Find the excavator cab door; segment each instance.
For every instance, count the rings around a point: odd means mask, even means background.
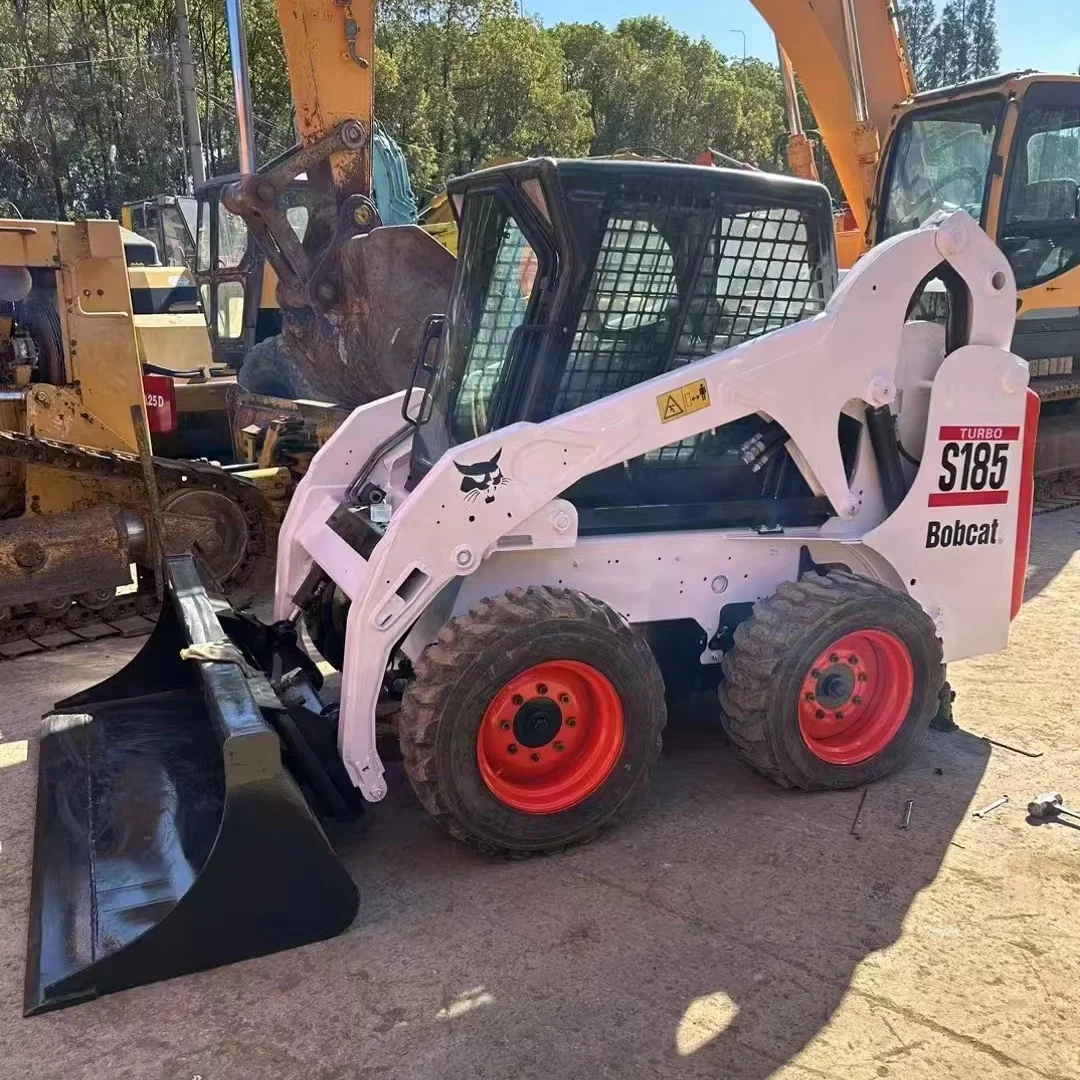
[[[1035,82],[1022,98],[1021,113],[1008,157],[1003,204],[999,218],[998,242],[1009,258],[1020,289],[1042,285],[1080,265],[1080,82]],[[1065,301],[1065,306],[1077,306],[1076,302]]]
[[[208,324],[214,360],[238,369],[244,356],[255,343],[254,324],[259,300],[258,291],[261,279],[262,256],[257,245],[250,243],[247,227],[242,218],[232,213],[221,204],[220,197],[226,178],[217,178],[198,192],[198,215],[195,274]]]

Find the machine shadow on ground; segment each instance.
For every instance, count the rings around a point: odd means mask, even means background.
[[[618,826],[596,842],[560,856],[507,862],[477,855],[443,834],[414,800],[398,763],[388,767],[389,796],[356,824],[332,829],[330,838],[361,889],[361,914],[348,932],[327,942],[136,989],[29,1020],[20,1019],[35,761],[4,776],[0,941],[0,1075],[49,1079],[102,1075],[143,1080],[262,1080],[267,1076],[341,1080],[576,1080],[698,1077],[763,1080],[792,1060],[828,1026],[862,960],[898,941],[914,898],[936,877],[987,766],[989,744],[965,732],[931,733],[907,770],[869,787],[858,838],[850,833],[861,791],[810,794],[783,791],[741,769],[717,728],[713,702],[702,708],[673,707],[662,759],[649,794]],[[904,1048],[871,996],[857,990],[879,1030],[866,1034],[869,1045]],[[838,1060],[851,1062],[851,1029],[836,1035]],[[27,719],[5,735],[31,736],[37,721]],[[873,1060],[866,1075],[903,1074]],[[910,830],[900,830],[906,800],[914,800]],[[815,1044],[814,1066],[830,1044],[827,1030]],[[37,691],[46,705],[51,687]]]
[[[828,1023],[863,958],[896,942],[914,897],[934,879],[984,772],[990,747],[965,732],[931,734],[909,769],[869,788],[858,836],[850,834],[861,791],[813,794],[784,792],[741,769],[718,733],[695,718],[675,718],[668,729],[665,755],[646,804],[608,837],[562,857],[498,864],[468,854],[439,836],[409,802],[373,813],[363,839],[335,838],[365,894],[362,915],[351,933],[357,951],[369,956],[368,940],[384,937],[392,919],[394,938],[407,942],[427,924],[424,965],[441,974],[442,999],[428,1052],[439,1076],[707,1076],[762,1080],[797,1055]],[[380,991],[378,1007],[388,1019],[380,1057],[411,1024],[405,1002],[397,1007]],[[910,830],[900,829],[906,800],[914,801]],[[498,1063],[484,1064],[491,1046],[500,1046]]]
[[[1052,521],[1049,515],[1039,515],[1047,518],[1042,532],[1053,534],[1055,542],[1033,545],[1029,560],[1025,584],[1024,597],[1025,602],[1034,598],[1050,585],[1069,561],[1076,549],[1080,548],[1080,530],[1064,519],[1054,512]]]

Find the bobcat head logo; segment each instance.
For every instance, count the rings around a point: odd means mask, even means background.
[[[499,463],[501,448],[491,460],[472,464],[463,464],[455,462],[455,466],[463,476],[460,489],[464,493],[466,501],[474,501],[483,493],[485,503],[494,503],[496,488],[510,481],[502,472]]]

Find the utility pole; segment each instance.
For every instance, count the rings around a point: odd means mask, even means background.
[[[189,29],[187,0],[175,0],[175,7],[180,61],[179,70],[185,127],[188,159],[193,183],[196,189],[205,182],[205,173],[195,80],[193,57]]]
[[[253,119],[251,109],[251,97],[248,68],[246,35],[243,13],[242,0],[226,0],[226,14],[237,121],[239,171],[244,174],[254,173],[256,168],[254,142]]]

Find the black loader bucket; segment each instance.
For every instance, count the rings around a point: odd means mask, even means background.
[[[107,993],[324,939],[345,930],[356,914],[359,894],[282,761],[282,746],[256,705],[242,667],[234,663],[182,659],[180,649],[226,638],[189,555],[166,560],[167,599],[161,620],[139,654],[122,670],[95,687],[58,703],[44,722],[41,743],[24,1007],[27,1015]]]

